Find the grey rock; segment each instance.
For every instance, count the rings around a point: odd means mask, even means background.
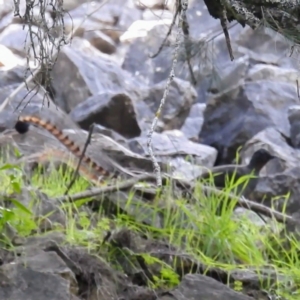
[[[228,180],[234,184],[235,184],[245,176],[250,175],[254,175],[254,178],[250,178],[245,188],[244,186],[245,182],[241,183],[236,187],[239,195],[241,192],[246,198],[249,192],[253,191],[257,183],[261,169],[270,161],[275,158],[268,150],[261,148],[254,152],[248,164],[242,165],[235,164],[229,165],[225,165],[217,166],[208,171],[204,171],[201,175],[199,179],[209,180],[212,177],[213,182],[216,187],[221,189],[226,187],[226,181]]]
[[[109,129],[101,125],[95,123],[93,133],[95,134],[99,133],[108,137],[109,137],[115,141],[123,146],[127,147],[127,140],[122,136],[118,133],[111,129]]]
[[[236,53],[248,54],[250,58],[253,63],[263,63],[277,66],[297,69],[294,59],[297,59],[297,50],[292,53],[291,48],[291,44],[285,38],[269,28],[262,27],[257,30],[253,31],[250,27],[245,27],[236,38]],[[291,53],[292,55],[292,60],[291,57]]]
[[[61,128],[76,128],[76,125],[67,114],[62,111],[51,99],[42,93],[42,89],[38,88],[32,84],[28,84],[28,88],[23,88],[12,98],[7,106],[0,113],[0,127],[2,131],[9,128],[12,129],[14,126],[20,113],[24,115],[28,114],[38,116],[52,122]],[[0,71],[0,105],[4,102],[6,98],[10,96],[13,91],[24,81],[25,67],[21,66],[17,66],[9,70]]]
[[[93,12],[93,16],[92,19],[100,24],[114,25],[116,22],[116,17],[120,17],[121,12],[120,8],[115,4],[119,1],[113,1],[107,4],[109,5],[103,5],[100,3],[94,2],[96,3],[85,2],[80,5],[74,9],[70,11],[70,16],[73,18],[80,18],[84,17],[84,15],[90,12]]]
[[[42,235],[28,236],[25,241],[24,245],[16,247],[16,252],[19,256],[20,261],[23,262],[27,259],[31,257],[34,261],[34,256],[43,254],[45,249],[49,243],[55,243],[60,244],[65,242],[66,240],[66,236],[62,232],[56,231],[48,231],[50,232],[46,232]]]
[[[10,12],[13,10],[14,6],[14,4],[12,0],[4,1],[6,0],[1,0],[0,3],[0,16],[1,18],[5,16]]]
[[[15,52],[15,53],[25,57],[27,51],[29,50],[30,56],[32,59],[34,56],[34,52],[32,48],[30,48],[32,43],[37,54],[38,52],[39,54],[40,48],[37,37],[33,34],[33,40],[31,41],[28,34],[28,29],[25,27],[23,30],[23,25],[19,24],[10,24],[1,32],[0,37],[0,44],[4,45]],[[35,26],[31,26],[31,29],[36,35],[39,29]],[[25,46],[24,44],[25,41]]]
[[[287,170],[281,173],[277,173],[273,175],[269,175],[264,177],[261,177],[258,182],[255,189],[252,194],[249,198],[266,205],[272,207],[281,212],[285,208],[285,213],[289,215],[299,214],[300,210],[300,205],[298,196],[300,191],[299,187],[300,177],[300,167],[295,167]],[[276,197],[276,201],[272,201],[275,199]]]
[[[118,41],[121,34],[135,21],[141,18],[142,13],[134,4],[133,0],[122,1],[118,0],[114,0],[109,2],[104,5],[99,2],[86,2],[82,3],[78,6],[69,12],[71,16],[65,15],[65,21],[67,32],[71,31],[73,27],[79,26],[78,32],[82,33],[93,30],[100,30],[111,38],[116,42]],[[86,14],[90,13],[93,12],[92,17],[87,19],[83,24],[82,21]]]
[[[92,135],[92,141],[88,148],[86,153],[96,161],[103,161],[103,152],[107,155],[112,158],[124,167],[131,169],[137,169],[142,170],[145,172],[153,172],[153,165],[150,159],[136,153],[130,149],[129,142],[118,143],[118,142],[108,136],[101,133],[96,133]],[[87,138],[87,132],[82,132],[66,130],[67,131],[63,131],[68,134],[71,138],[77,140],[79,135],[82,135],[82,142]],[[167,166],[161,163],[161,167],[165,170]],[[101,149],[101,151],[98,150]]]
[[[72,10],[79,6],[82,2],[81,0],[64,0],[64,1],[63,5],[65,10],[68,11]]]
[[[216,29],[218,29],[220,25],[219,21],[211,17],[203,0],[199,1],[195,0],[193,0],[189,2],[189,4],[187,13],[187,17],[189,21],[189,26],[190,34],[193,39],[198,39],[203,37],[203,34],[213,33]],[[168,1],[169,9],[172,10],[171,6],[173,2],[173,9],[175,8],[174,3],[174,1]],[[197,25],[201,24],[201,28]]]
[[[181,130],[187,138],[194,138],[192,139],[198,138],[199,128],[201,129],[204,119],[203,114],[206,107],[206,104],[201,103],[197,103],[191,106],[190,112],[183,125],[181,128]]]
[[[165,2],[162,0],[143,0],[141,1],[134,1],[136,6],[140,8],[141,9],[149,8],[152,9],[164,8],[165,6]]]
[[[18,300],[25,299],[32,300],[39,299],[52,300],[54,299],[69,300],[70,298],[69,284],[67,280],[56,274],[43,272],[28,268],[20,264],[5,264],[0,267],[0,275],[1,279],[0,290],[0,299],[11,299]]]
[[[270,78],[274,81],[293,83],[295,83],[298,78],[298,71],[294,69],[290,68],[283,68],[278,66],[263,64],[255,64],[249,71],[247,75],[246,79],[250,81],[255,81],[264,80]]]
[[[56,274],[69,281],[73,286],[77,286],[75,276],[71,271],[66,265],[64,261],[54,252],[45,252],[43,251],[33,256],[23,256],[17,259],[17,262],[23,263],[27,265],[27,267],[31,269],[39,272]]]
[[[279,131],[274,128],[267,128],[256,135],[245,144],[241,153],[242,161],[246,163],[249,156],[257,149],[261,147],[272,149],[272,153],[280,159],[274,159],[261,171],[261,175],[255,188],[249,197],[249,198],[258,202],[262,202],[267,206],[275,205],[275,209],[281,211],[284,205],[286,205],[286,213],[291,214],[298,213],[300,210],[298,195],[299,195],[299,188],[300,172],[297,166],[300,158],[300,150],[295,149],[288,145],[284,136]],[[276,201],[271,200],[276,197]]]
[[[81,298],[85,296],[89,299],[118,299],[128,284],[126,276],[114,270],[103,260],[94,255],[89,254],[86,249],[77,247],[58,247],[58,245],[49,243],[45,250],[48,251],[55,251],[64,261],[75,274],[78,280],[79,291],[78,293]]]
[[[254,136],[246,143],[241,151],[240,155],[243,163],[248,163],[251,156],[256,150],[262,147],[270,150],[273,154],[279,158],[271,161],[262,169],[261,174],[266,175],[283,172],[288,169],[294,167],[298,162],[300,158],[300,151],[292,147],[287,143],[286,139],[283,134],[274,127],[270,127],[266,129],[261,131]]]
[[[13,69],[12,68],[20,66],[25,64],[23,59],[19,56],[13,53],[13,51],[9,49],[5,46],[0,44],[0,66],[3,71],[5,70],[6,71]]]
[[[66,226],[66,217],[62,209],[60,209],[60,203],[55,203],[45,194],[39,191],[35,191],[30,188],[23,187],[20,194],[15,193],[14,198],[24,205],[27,208],[31,207],[32,213],[37,217],[43,217],[47,216],[47,217],[51,223],[61,224],[62,226]],[[32,199],[32,193],[36,193],[36,199]],[[47,228],[40,228],[44,230]]]
[[[252,298],[237,292],[231,289],[225,285],[219,282],[214,279],[198,274],[187,274],[183,279],[178,288],[168,293],[160,298],[160,300],[197,300],[250,300],[254,298]]]
[[[11,22],[13,18],[13,14],[11,13],[6,14],[5,16],[1,16],[0,19],[0,33],[7,28],[7,27]],[[1,4],[0,7],[2,6]],[[2,13],[1,11],[0,14]]]
[[[276,272],[276,269],[272,266],[265,266],[261,268],[260,267],[259,273],[258,273],[257,269],[250,267],[246,270],[237,269],[230,272],[230,276],[231,276],[233,280],[242,282],[252,286],[254,290],[255,289],[259,289],[260,286],[266,284],[274,284],[279,281],[283,284],[287,284],[291,278],[292,277],[288,274],[284,274]]]
[[[249,66],[249,57],[245,55],[236,59],[232,62],[226,62],[220,63],[216,66],[216,70],[211,72],[213,73],[209,90],[215,94],[222,92],[236,86],[243,83],[245,79]],[[199,101],[204,102],[200,98]]]
[[[178,62],[175,71],[176,77],[192,82],[196,80],[195,88],[198,93],[198,102],[206,103],[206,91],[215,88],[211,85],[228,85],[227,81],[234,81],[241,76],[241,71],[244,75],[247,66],[239,64],[241,68],[231,67],[237,63],[228,61],[228,52],[224,37],[220,36],[216,39],[215,32],[221,29],[220,23],[209,15],[206,6],[203,1],[191,1],[188,8],[187,15],[189,22],[189,34],[190,38],[186,48],[182,39],[180,42],[178,57]],[[146,30],[143,37],[133,38],[130,45],[124,60],[123,68],[127,70],[143,81],[150,85],[166,80],[170,73],[171,63],[172,57],[175,45],[175,33],[168,38],[158,56],[153,58],[148,56],[157,53],[163,42],[167,34],[168,27],[163,24],[157,24],[154,28]],[[190,63],[192,67],[192,76],[187,63],[187,49],[189,49],[191,59]],[[173,11],[174,2],[168,1],[169,10]],[[223,74],[225,62],[227,66],[226,71],[223,76]],[[173,31],[176,32],[176,26]],[[227,78],[222,81],[223,77]]]
[[[169,132],[168,134],[164,133],[153,133],[152,143],[153,151],[155,156],[158,161],[170,164],[173,168],[173,175],[185,178],[194,179],[202,173],[204,167],[212,167],[215,161],[217,153],[215,149],[201,144],[197,144],[190,141],[184,136],[179,136],[174,132]],[[147,141],[147,137],[142,136],[138,138],[133,139],[128,143],[131,150],[143,156],[148,154]]]
[[[8,70],[0,70],[0,85],[1,89],[3,88],[7,88],[8,86],[12,86],[18,83],[21,83],[24,79],[24,74],[26,70],[25,67],[21,66],[17,66]],[[1,101],[3,101],[5,97],[4,95],[3,97],[1,92]]]
[[[142,16],[143,20],[171,20],[173,19],[173,15],[170,11],[162,9],[145,9]]]
[[[108,56],[100,52],[90,45],[88,45],[78,38],[74,38],[72,42],[72,47],[68,46],[64,47],[58,56],[58,60],[52,71],[52,85],[56,95],[56,102],[64,111],[69,112],[92,95],[96,95],[105,92],[112,92],[117,93],[126,91],[132,98],[138,95],[136,91],[140,85],[130,74],[120,68],[116,62]],[[71,77],[67,74],[76,74],[76,77]]]
[[[299,105],[295,105],[288,108],[288,118],[290,125],[290,135],[292,146],[298,149],[300,148],[300,107]]]
[[[223,159],[219,160],[223,163],[229,163],[234,159],[237,149],[259,132],[268,127],[273,126],[285,135],[289,137],[289,124],[287,116],[288,107],[296,103],[294,84],[283,82],[274,82],[270,80],[262,80],[254,82],[247,82],[244,87],[238,86],[225,92],[210,97],[208,101],[204,114],[204,121],[201,132],[199,136],[201,142],[208,145],[216,147],[221,153]]]
[[[126,138],[132,138],[141,135],[141,130],[138,124],[138,119],[136,114],[134,102],[126,93],[117,93],[108,91],[90,97],[83,102],[74,107],[70,113],[71,118],[80,125],[82,129],[89,130],[91,123],[99,124],[108,128],[112,129]]]
[[[104,53],[109,54],[113,54],[115,51],[116,53],[116,45],[114,41],[108,36],[102,32],[100,31],[85,31],[83,34],[83,38],[89,41],[95,48]]]
[[[117,25],[121,30],[125,30],[126,29],[132,24],[136,21],[141,19],[142,15],[142,11],[136,7],[136,4],[134,0],[125,0],[127,1],[119,0],[115,0],[111,2],[111,5],[113,5],[116,7],[119,14],[119,19],[118,17]]]
[[[262,219],[259,215],[252,211],[241,207],[237,207],[234,211],[233,216],[234,219],[240,220],[244,218],[244,219],[248,220],[253,224],[262,228],[263,228],[266,226],[266,222],[262,220]],[[268,218],[264,216],[264,219],[268,220],[270,218]]]
[[[171,66],[172,49],[170,47],[164,48],[160,55],[159,55],[154,58],[150,58],[149,55],[153,55],[157,52],[167,33],[168,29],[165,25],[156,25],[153,29],[149,30],[145,37],[140,37],[133,40],[128,49],[122,65],[122,69],[126,70],[132,74],[140,81],[142,81],[149,85],[155,84],[167,79],[169,75]]]
[[[183,124],[186,118],[190,111],[191,107],[194,103],[196,99],[197,94],[195,90],[189,82],[181,80],[182,79],[175,78],[170,87],[168,96],[165,103],[160,116],[160,120],[164,123],[162,130],[166,130],[179,129]],[[140,106],[137,102],[138,110],[142,115],[140,121],[144,123],[148,123],[150,129],[150,124],[152,124],[153,120],[161,101],[163,97],[164,91],[166,87],[166,81],[164,81],[141,91],[143,95],[141,101],[146,104],[147,104],[150,109],[151,113],[142,112],[144,109],[144,105]]]

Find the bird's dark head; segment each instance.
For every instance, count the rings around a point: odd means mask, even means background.
[[[253,169],[258,172],[271,160],[274,158],[276,158],[276,156],[272,155],[265,149],[260,149],[255,152],[254,153],[250,161],[249,166],[252,170]]]

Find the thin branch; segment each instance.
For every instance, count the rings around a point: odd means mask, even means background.
[[[80,158],[78,162],[77,167],[73,174],[72,179],[69,184],[64,194],[65,195],[67,195],[71,188],[75,182],[79,174],[79,170],[83,159],[85,155],[87,148],[91,141],[92,134],[94,129],[94,123],[92,123],[89,128],[89,132],[81,154]]]
[[[222,14],[220,20],[221,25],[222,27],[226,42],[227,47],[231,61],[235,60],[234,59],[233,53],[231,45],[230,38],[227,25],[228,21],[227,17],[227,13],[226,8],[223,2],[221,2],[222,10]]]
[[[110,193],[124,189],[128,189],[133,187],[134,185],[140,181],[146,180],[150,180],[156,178],[151,174],[145,174],[134,178],[132,178],[123,182],[114,184],[114,185],[102,187],[100,188],[94,188],[88,191],[81,192],[71,196],[69,195],[65,195],[60,197],[54,198],[53,197],[53,201],[64,202],[75,202],[75,201],[100,195],[101,194],[106,193]]]
[[[186,59],[189,71],[193,85],[195,86],[197,82],[195,77],[194,74],[193,69],[191,65],[191,47],[189,47],[189,39],[190,35],[189,30],[189,24],[187,20],[186,14],[182,14],[182,19],[183,17],[182,24],[182,29],[184,36],[184,44],[186,55]]]
[[[161,176],[160,167],[154,155],[152,147],[152,137],[157,125],[157,123],[169,92],[170,86],[175,76],[175,67],[177,63],[177,59],[180,43],[180,33],[182,28],[181,24],[185,18],[186,12],[188,5],[188,1],[184,0],[181,4],[182,9],[179,17],[179,24],[176,39],[173,62],[169,77],[167,81],[166,87],[158,109],[156,113],[148,134],[147,146],[149,153],[151,159],[154,167],[154,171],[156,175],[157,186],[160,187],[162,186],[162,181]]]
[[[164,39],[160,46],[158,50],[155,54],[151,55],[149,55],[149,58],[153,58],[157,57],[162,50],[165,45],[167,40],[171,33],[176,21],[176,19],[180,9],[180,8],[179,4],[176,8],[176,11],[171,24],[165,38]]]
[[[285,224],[293,224],[300,225],[300,222],[294,218],[288,215],[281,213],[261,204],[251,201],[242,197],[238,197],[231,193],[227,193],[223,191],[216,188],[202,185],[201,186],[202,191],[206,193],[214,193],[221,197],[224,196],[228,197],[232,200],[237,201],[238,205],[245,208],[262,215],[266,216],[270,218],[274,218],[277,222]],[[94,188],[88,191],[81,192],[71,196],[67,195],[52,199],[52,201],[65,202],[67,201],[72,202],[79,200],[97,196],[107,193],[117,192],[115,191],[130,189],[137,183],[141,181],[152,181],[156,180],[156,176],[152,174],[145,174],[138,177],[132,178],[128,180],[109,186],[98,188]],[[173,179],[172,180],[179,186],[188,190],[192,194],[195,188],[195,184],[192,184],[191,182],[180,179]],[[171,179],[168,176],[163,176],[166,182]]]
[[[226,193],[218,189],[206,186],[201,186],[201,187],[205,192],[210,193],[215,193],[219,196],[221,197],[226,195],[227,196],[232,200],[237,201],[238,205],[242,207],[250,210],[256,213],[272,218],[274,218],[277,222],[284,223],[300,224],[297,220],[292,217],[274,210],[269,208],[269,207],[263,205],[249,200],[243,197],[238,197],[235,195],[231,193]]]

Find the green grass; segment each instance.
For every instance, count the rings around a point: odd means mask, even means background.
[[[299,290],[300,266],[299,253],[300,245],[296,238],[284,236],[280,238],[278,231],[271,230],[271,225],[262,227],[245,217],[232,217],[235,203],[229,200],[228,193],[236,188],[229,181],[223,197],[212,194],[206,196],[202,193],[200,182],[195,189],[193,204],[184,199],[174,199],[171,192],[171,187],[167,188],[162,197],[153,203],[140,202],[134,207],[134,194],[130,193],[126,204],[127,208],[131,208],[132,216],[119,213],[113,221],[116,228],[126,227],[138,233],[143,233],[150,237],[167,241],[208,266],[219,267],[225,270],[245,269],[249,267],[259,269],[265,266],[272,266],[277,272],[290,278],[289,284],[280,284],[272,285],[264,282],[262,288],[269,292],[274,289],[277,294],[290,299],[299,299]],[[64,228],[55,225],[53,230],[63,230],[69,243],[85,246],[92,251],[98,249],[112,221],[100,210],[94,223],[91,217],[83,208],[89,199],[84,199],[71,204],[61,204],[68,217]],[[37,229],[39,220],[35,219],[31,211],[37,200],[34,196],[27,208],[12,196],[9,198],[13,205],[9,209],[1,207],[0,230],[4,233],[4,227],[8,223],[16,229],[20,235],[25,237],[32,234],[33,230]],[[71,178],[71,171],[60,168],[46,175],[42,175],[42,170],[38,169],[32,179],[32,185],[50,197],[54,197],[63,195]],[[0,193],[10,194],[14,195],[20,192],[24,183],[22,168],[0,162],[0,178],[1,184]],[[179,279],[174,269],[148,253],[144,253],[143,257],[148,264],[159,264],[161,268],[161,275],[155,277],[156,281],[153,287],[177,286]],[[85,190],[90,184],[81,176],[76,182],[70,192],[72,194]],[[163,226],[160,228],[155,226],[159,214],[164,216]],[[238,291],[242,290],[241,282],[235,282],[231,287]],[[9,240],[3,236],[1,240],[11,247]],[[227,203],[220,211],[219,203]],[[272,227],[280,225],[271,220]],[[148,224],[142,223],[144,219],[148,219]],[[289,250],[284,246],[289,242]]]

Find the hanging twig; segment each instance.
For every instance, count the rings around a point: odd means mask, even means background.
[[[172,66],[169,77],[167,81],[166,87],[158,109],[156,113],[148,134],[147,146],[149,153],[151,159],[154,167],[154,171],[156,176],[157,186],[160,188],[162,185],[162,181],[161,176],[160,167],[154,155],[152,147],[152,137],[157,125],[157,123],[169,92],[170,86],[175,76],[175,68],[177,63],[177,59],[180,43],[180,34],[182,27],[182,23],[185,18],[186,12],[188,5],[187,0],[184,0],[181,4],[181,12],[179,15],[179,23],[175,46],[174,55]]]
[[[149,58],[153,58],[157,57],[162,50],[165,45],[167,40],[171,33],[176,21],[176,19],[180,9],[180,5],[177,5],[175,14],[174,16],[171,24],[165,38],[164,39],[158,50],[155,54],[151,55],[149,55]]]
[[[182,24],[182,29],[184,36],[184,44],[186,55],[186,59],[189,71],[193,85],[195,86],[197,82],[196,83],[196,79],[194,75],[193,69],[191,65],[191,50],[189,44],[189,24],[187,20],[186,14],[183,14],[182,17],[183,17]]]
[[[227,47],[231,61],[235,60],[234,59],[233,53],[231,45],[230,38],[227,25],[228,22],[227,15],[226,7],[223,2],[221,2],[222,10],[222,14],[220,20],[220,22],[222,27],[226,42]]]

